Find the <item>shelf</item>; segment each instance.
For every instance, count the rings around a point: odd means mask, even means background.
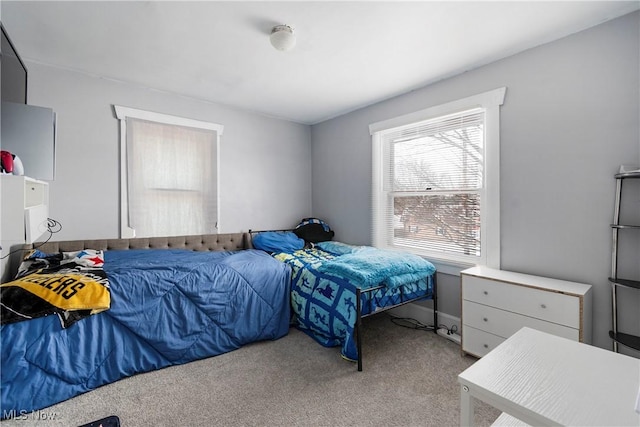
[[[613,228],[618,229],[640,229],[640,225],[626,225],[614,224],[609,225]]]
[[[621,166],[621,172],[615,175],[616,181],[616,187],[613,224],[609,225],[612,229],[612,253],[611,276],[608,280],[612,285],[612,330],[608,333],[613,340],[613,351],[617,353],[619,344],[640,351],[640,336],[632,335],[619,332],[618,327],[618,307],[617,301],[618,297],[617,290],[618,285],[629,289],[640,290],[640,280],[623,279],[618,277],[618,240],[619,230],[640,230],[640,225],[620,224],[620,216],[623,192],[622,188],[624,179],[629,178],[640,178],[640,169],[636,169],[622,172],[625,168]],[[636,315],[632,311],[631,315]]]
[[[628,334],[617,332],[619,333],[614,333],[613,331],[609,331],[609,336],[616,342],[632,349],[640,351],[640,337]]]
[[[640,171],[631,171],[633,172],[628,172],[620,173],[616,174],[615,177],[616,179],[633,178],[640,178]]]
[[[617,278],[616,279],[609,277],[609,281],[613,284],[622,286],[630,288],[640,289],[640,281],[632,280]]]

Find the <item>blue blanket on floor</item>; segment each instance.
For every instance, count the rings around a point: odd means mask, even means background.
[[[251,250],[235,252],[197,252],[182,250],[106,251],[104,269],[109,278],[111,289],[111,309],[81,320],[64,330],[55,315],[4,325],[0,328],[2,365],[0,410],[5,418],[41,409],[125,377],[228,352],[254,341],[280,338],[288,333],[290,314],[290,268],[261,251]]]

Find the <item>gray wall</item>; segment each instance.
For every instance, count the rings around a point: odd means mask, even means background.
[[[54,240],[119,237],[119,124],[111,106],[115,104],[217,123],[225,125],[220,145],[221,232],[235,232],[256,229],[291,227],[300,219],[311,214],[311,152],[309,127],[217,105],[84,74],[27,62],[29,73],[29,104],[52,107],[57,114],[56,179],[50,183],[50,216],[63,224],[63,230],[54,236]]]
[[[501,111],[501,264],[503,269],[591,284],[594,288],[594,345],[611,348],[608,331],[611,326],[610,287],[607,281],[610,268],[611,235],[615,182],[613,177],[621,164],[640,164],[639,107],[639,16],[637,12],[593,28],[400,96],[313,126],[311,132],[313,168],[313,213],[328,221],[342,240],[363,244],[370,243],[371,138],[368,132],[369,124],[503,86],[507,87],[506,99]],[[460,316],[459,277],[447,276],[439,280],[442,312]],[[627,332],[640,333],[640,297],[639,292],[625,297],[621,324]],[[630,274],[640,277],[638,258],[640,245],[628,243],[626,262]],[[634,209],[628,210],[640,224],[640,190],[636,186],[630,194]]]

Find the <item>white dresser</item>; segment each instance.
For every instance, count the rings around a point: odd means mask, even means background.
[[[592,323],[592,294],[591,285],[517,273],[478,266],[461,272],[462,290],[462,351],[478,357],[482,357],[523,327],[528,327],[576,341],[591,343]]]

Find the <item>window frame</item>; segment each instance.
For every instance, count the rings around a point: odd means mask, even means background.
[[[218,174],[216,178],[217,210],[216,214],[217,220],[217,229],[219,234],[221,232],[220,215],[220,181],[219,177],[220,167],[220,140],[224,130],[224,126],[219,124],[170,115],[118,105],[113,105],[116,117],[119,121],[120,145],[120,238],[135,238],[135,229],[129,226],[127,156],[127,128],[126,119],[130,118],[144,120],[164,124],[188,127],[213,131],[216,135],[216,146],[214,150],[216,154],[216,170]]]
[[[385,169],[384,162],[387,155],[384,151],[383,134],[397,128],[477,108],[483,109],[485,115],[484,130],[485,142],[483,185],[480,195],[481,199],[481,257],[452,255],[444,256],[440,253],[426,250],[401,248],[429,258],[436,266],[440,272],[459,275],[460,270],[477,264],[500,269],[500,106],[504,104],[506,86],[493,90],[389,119],[370,124],[369,129],[372,141],[372,241],[374,246],[389,249],[400,249],[388,243],[389,236],[386,224],[386,213],[389,208],[387,193],[383,188]]]

